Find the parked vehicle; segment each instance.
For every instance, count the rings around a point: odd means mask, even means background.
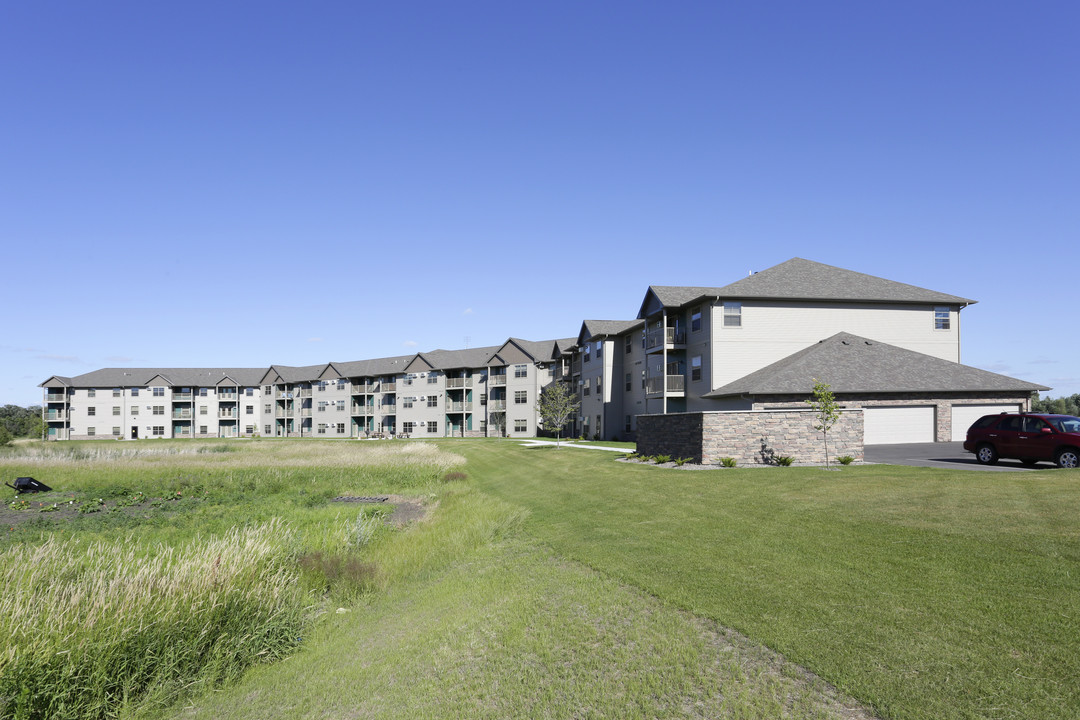
[[[976,421],[968,430],[966,439],[963,445],[964,449],[975,454],[977,461],[983,464],[996,464],[1000,457],[1018,459],[1026,465],[1032,465],[1039,461],[1052,461],[1062,468],[1080,468],[1080,418],[1068,415],[1046,414],[1021,414],[1003,413],[998,415],[987,415]]]

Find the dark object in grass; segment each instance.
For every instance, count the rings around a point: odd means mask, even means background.
[[[389,500],[389,496],[372,496],[368,497],[346,496],[340,496],[333,498],[332,502],[340,502],[363,503],[367,504],[374,503],[383,503]]]
[[[14,484],[4,483],[19,493],[28,493],[49,492],[53,489],[31,477],[17,477]]]

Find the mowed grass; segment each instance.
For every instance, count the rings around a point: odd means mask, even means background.
[[[881,466],[853,467],[834,472],[813,468],[678,471],[616,462],[609,454],[542,448],[508,450],[501,446],[477,444],[465,451],[476,486],[531,512],[524,530],[548,544],[553,551],[698,615],[739,631],[803,665],[890,718],[1080,718],[1080,529],[1080,472],[1055,470],[1012,474]]]

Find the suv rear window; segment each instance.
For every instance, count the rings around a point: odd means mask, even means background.
[[[999,419],[1002,415],[990,415],[984,416],[971,425],[970,429],[978,429],[988,427]]]

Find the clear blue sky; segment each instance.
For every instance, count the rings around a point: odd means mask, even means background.
[[[38,404],[42,380],[108,366],[255,366],[321,363],[499,343],[510,335],[534,339],[575,336],[584,318],[631,319],[649,285],[723,285],[795,255],[977,300],[962,313],[964,363],[1052,386],[1054,396],[1080,392],[1076,307],[1080,250],[1080,4],[1073,2],[679,2],[185,2],[8,2],[0,10],[0,262],[6,298],[0,333],[0,403]]]

